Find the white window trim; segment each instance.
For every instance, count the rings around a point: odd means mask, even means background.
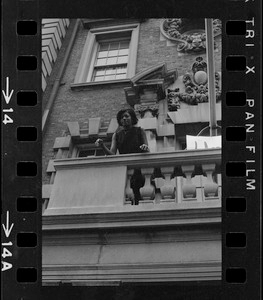
[[[71,158],[75,158],[79,157],[79,152],[83,150],[83,151],[88,150],[94,150],[94,153],[97,150],[103,150],[100,148],[96,147],[94,143],[87,143],[83,144],[76,144],[73,149],[72,153]],[[111,141],[106,141],[108,142],[105,142],[106,147],[110,148],[111,145]],[[95,154],[94,157],[96,156]]]
[[[74,82],[74,84],[84,84],[91,83],[92,85],[91,79],[94,67],[94,64],[98,47],[98,41],[101,37],[111,34],[124,32],[129,32],[131,35],[130,47],[127,72],[127,79],[132,78],[135,74],[137,54],[139,35],[139,25],[138,23],[132,24],[106,27],[91,29],[88,33],[87,37],[77,71]],[[114,80],[103,82],[105,83],[118,82],[124,80]]]

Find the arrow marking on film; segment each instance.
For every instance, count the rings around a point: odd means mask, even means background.
[[[9,211],[7,211],[6,218],[6,226],[3,224],[2,223],[3,229],[4,231],[7,238],[8,238],[11,232],[14,225],[14,223],[11,224],[11,226],[9,226]]]
[[[6,104],[10,104],[9,103],[14,91],[12,88],[11,93],[9,93],[9,77],[6,77],[6,91],[2,90],[3,95],[6,102]]]

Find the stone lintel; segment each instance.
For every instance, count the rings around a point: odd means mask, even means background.
[[[96,136],[98,135],[101,123],[101,118],[99,117],[97,118],[89,118],[89,136]]]
[[[71,136],[74,137],[79,137],[80,135],[80,127],[78,122],[68,122],[67,125]]]
[[[49,173],[55,172],[56,171],[54,167],[54,160],[49,160],[46,172]]]
[[[66,136],[64,137],[57,137],[55,140],[55,142],[53,148],[55,150],[62,148],[60,149],[68,149],[70,145],[71,141],[71,136]]]
[[[91,29],[103,27],[116,26],[123,25],[127,25],[142,21],[142,19],[124,19],[110,18],[92,19],[88,19],[84,18],[86,19],[82,19],[82,23],[84,28],[87,29]]]

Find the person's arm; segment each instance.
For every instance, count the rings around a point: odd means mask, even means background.
[[[116,133],[114,133],[112,137],[112,139],[111,148],[109,149],[106,147],[102,139],[97,139],[95,143],[96,146],[102,148],[105,154],[108,155],[115,155],[117,151],[116,140]]]
[[[145,131],[141,128],[141,129],[142,145],[140,145],[140,149],[144,152],[150,152],[150,149],[149,148],[147,139]]]
[[[113,155],[115,155],[117,151],[117,146],[116,137],[116,133],[114,133],[112,137],[112,139],[110,151]]]

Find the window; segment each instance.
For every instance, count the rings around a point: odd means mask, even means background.
[[[123,79],[127,78],[127,68],[128,64],[129,48],[130,40],[121,40],[117,41],[105,42],[99,43],[98,49],[97,53],[92,77],[92,81],[102,81]]]
[[[105,156],[103,149],[99,148],[94,146],[94,143],[90,143],[86,144],[80,144],[75,146],[72,153],[72,157],[86,157],[101,156]],[[106,140],[105,144],[109,149],[111,145],[111,144],[110,140],[108,143]]]
[[[139,31],[139,24],[126,24],[122,25],[90,29],[88,34],[74,82],[73,86],[98,84],[105,83],[116,83],[127,80],[135,75],[136,60],[137,54]]]

